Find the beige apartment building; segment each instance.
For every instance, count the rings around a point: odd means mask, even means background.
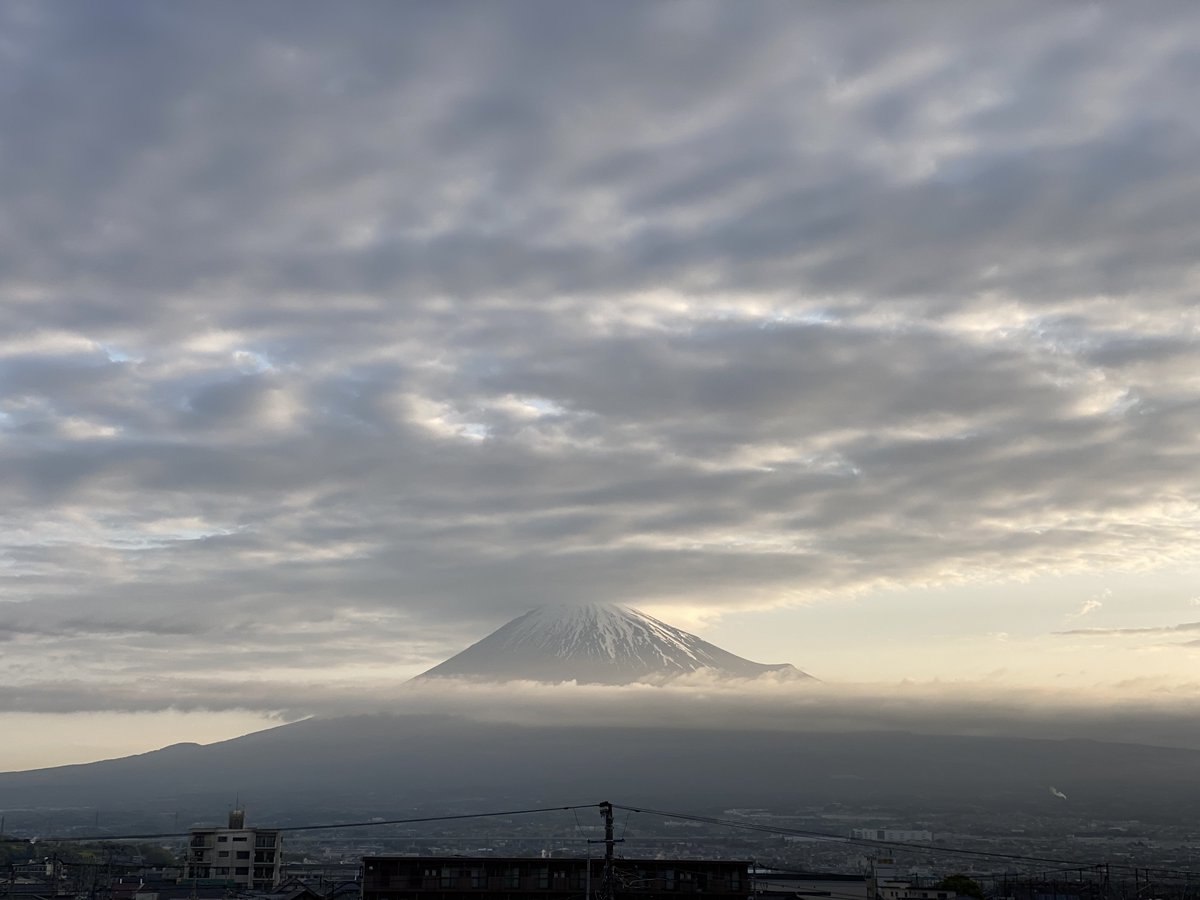
[[[245,827],[245,815],[243,810],[233,810],[229,816],[228,828],[191,829],[187,850],[185,878],[190,881],[224,881],[252,890],[270,890],[280,883],[282,860],[282,840],[279,830],[249,828]]]

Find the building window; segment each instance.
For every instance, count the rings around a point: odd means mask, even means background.
[[[232,838],[234,842],[247,842],[248,840],[247,836],[236,836]]]
[[[228,842],[228,837],[223,835],[217,837],[217,841],[220,842]]]
[[[234,871],[236,876],[245,876],[249,874],[249,867],[236,867]]]
[[[218,853],[218,857],[223,858],[229,858],[229,850],[219,850]]]

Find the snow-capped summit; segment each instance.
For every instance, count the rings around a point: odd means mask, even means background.
[[[454,677],[493,682],[520,680],[614,684],[663,681],[703,669],[732,678],[754,678],[772,671],[800,678],[811,677],[789,664],[766,665],[741,658],[697,637],[636,610],[616,605],[596,604],[564,604],[537,608],[511,621],[473,645],[418,677]]]

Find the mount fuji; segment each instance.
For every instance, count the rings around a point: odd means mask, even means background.
[[[635,609],[609,604],[559,605],[537,608],[515,619],[453,657],[423,673],[418,678],[454,677],[475,681],[502,682],[520,680],[555,683],[568,682],[617,685],[643,682],[660,683],[694,672],[710,672],[723,678],[756,678],[769,673],[805,680],[813,677],[789,664],[764,664],[747,660]]]
[[[1064,830],[1086,816],[1116,822],[1184,815],[1200,803],[1200,750],[1093,741],[875,730],[824,731],[819,720],[771,706],[775,691],[767,691],[761,714],[729,718],[729,705],[691,706],[712,716],[669,720],[659,702],[674,702],[692,691],[622,690],[617,704],[609,692],[563,688],[510,693],[520,702],[506,708],[506,693],[481,685],[482,715],[472,699],[476,686],[436,690],[402,692],[388,712],[307,719],[208,745],[176,745],[137,756],[0,775],[0,806],[21,829],[35,835],[49,810],[61,821],[88,830],[96,809],[125,810],[148,830],[181,815],[207,818],[220,813],[232,790],[249,799],[267,822],[311,822],[316,815],[394,818],[412,815],[414,807],[454,811],[544,806],[616,794],[650,805],[696,810],[754,806],[787,809],[836,803],[843,808],[952,811],[955,815],[1058,817]],[[517,679],[608,683],[652,682],[704,671],[737,678],[772,673],[809,678],[794,668],[753,663],[634,610],[604,606],[570,606],[533,610],[425,674],[494,682]],[[858,714],[852,703],[840,709],[848,723]],[[1049,784],[1071,798],[1069,804],[1046,790]],[[694,693],[702,705],[711,692],[704,686]]]

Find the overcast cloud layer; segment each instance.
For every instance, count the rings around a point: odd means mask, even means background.
[[[539,602],[613,599],[696,617],[906,588],[1086,571],[1193,570],[1200,554],[1200,368],[1196,364],[1200,181],[1200,12],[1185,4],[609,4],[118,3],[84,5],[8,4],[0,12],[0,670],[5,710],[152,709],[205,692],[206,678],[251,673],[278,692],[246,689],[247,707],[305,712],[283,686],[300,668],[371,680],[420,670]],[[1181,655],[1197,653],[1193,608],[1152,631]],[[1081,616],[1068,629],[1095,638]]]

